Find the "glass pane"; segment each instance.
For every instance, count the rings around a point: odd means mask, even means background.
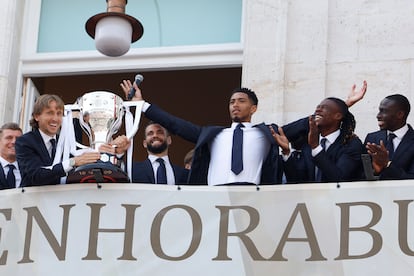
[[[131,45],[131,48],[174,46],[209,44],[236,43],[240,42],[241,28],[242,0],[129,0],[126,9],[126,13],[138,19],[144,27],[144,34],[142,38]],[[39,32],[38,52],[50,52],[95,50],[94,40],[88,36],[85,30],[85,23],[92,16],[106,11],[106,0],[73,0],[69,1],[63,0],[43,0],[42,2]]]

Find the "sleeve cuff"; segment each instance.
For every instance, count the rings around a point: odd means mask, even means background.
[[[312,149],[311,153],[312,155],[312,157],[314,157],[320,153],[323,149],[321,145],[318,145],[316,148]]]
[[[150,103],[146,102],[145,101],[142,108],[142,112],[144,112],[145,113],[151,105]]]

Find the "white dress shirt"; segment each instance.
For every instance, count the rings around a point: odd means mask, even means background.
[[[235,128],[239,123],[232,123],[231,127],[223,129],[214,139],[210,145],[211,157],[208,174],[208,185],[217,185],[238,182],[247,182],[256,184],[260,184],[262,165],[270,149],[270,143],[259,128],[253,127],[250,122],[243,122],[244,127],[242,128],[243,132],[243,171],[237,175],[231,171],[231,162],[232,150],[233,132]]]
[[[396,151],[398,146],[405,135],[409,129],[407,124],[401,128],[392,132],[391,131],[387,131],[387,138],[390,133],[393,133],[397,136],[393,139],[394,153]],[[384,143],[385,145],[387,141],[383,141]]]
[[[174,172],[168,156],[164,156],[160,157],[153,155],[148,155],[148,158],[151,162],[154,174],[154,177],[156,180],[157,170],[159,166],[159,162],[155,160],[161,157],[164,161],[165,165],[166,168],[167,182],[168,185],[175,185],[175,181]]]
[[[327,151],[330,145],[334,143],[337,138],[339,137],[340,133],[340,129],[339,129],[334,132],[324,137],[320,136],[319,139],[320,142],[323,139],[321,138],[326,138],[325,147],[325,151]],[[314,149],[312,149],[311,153],[313,157],[323,150],[322,146],[320,144]]]
[[[56,135],[51,137],[43,132],[39,129],[39,132],[48,151],[50,156],[52,155],[52,145],[50,141],[50,139],[56,139],[56,143],[57,141]],[[70,164],[69,159],[62,161],[62,165],[65,172],[67,173],[74,167],[70,166]],[[48,166],[47,168],[52,169],[53,165],[52,166]]]

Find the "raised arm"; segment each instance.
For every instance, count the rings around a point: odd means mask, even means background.
[[[350,107],[354,105],[354,104],[358,102],[363,98],[367,91],[367,83],[365,79],[363,82],[363,85],[360,90],[357,90],[356,85],[356,84],[353,85],[350,92],[349,93],[345,102],[349,108]]]
[[[125,97],[126,99],[128,95],[131,88],[132,87],[134,87],[135,91],[136,91],[134,95],[131,100],[133,101],[137,101],[144,100],[142,96],[141,90],[139,88],[135,82],[132,83],[130,80],[123,80],[120,84],[121,87],[125,95]]]

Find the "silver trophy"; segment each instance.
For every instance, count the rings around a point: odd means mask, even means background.
[[[105,91],[88,92],[78,99],[75,105],[70,105],[69,109],[79,109],[79,122],[82,128],[89,138],[89,148],[98,149],[102,144],[111,142],[113,135],[117,133],[122,125],[125,117],[126,108],[130,106],[136,106],[136,111],[133,123],[125,124],[127,131],[127,137],[131,140],[138,130],[140,117],[143,101],[133,102],[124,102],[121,97],[113,93]],[[96,163],[89,164],[78,167],[68,175],[67,183],[102,182],[130,182],[130,175],[120,168],[120,163],[118,158],[114,155],[103,153],[100,160]],[[128,153],[128,156],[131,160],[127,160],[127,164],[131,164],[132,158],[132,153]],[[77,142],[77,148],[88,148],[88,147]],[[88,116],[88,121],[83,120],[86,113]]]

